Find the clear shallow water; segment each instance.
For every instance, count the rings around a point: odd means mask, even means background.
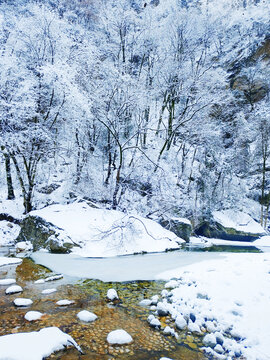
[[[154,281],[143,281],[107,283],[96,280],[81,280],[73,284],[66,284],[67,278],[42,284],[34,284],[35,280],[51,275],[48,269],[34,263],[29,259],[25,259],[19,266],[11,265],[0,267],[0,278],[16,278],[16,282],[24,289],[23,294],[5,295],[5,286],[0,286],[0,336],[12,333],[36,331],[48,326],[56,326],[73,337],[82,348],[84,355],[80,355],[77,350],[71,349],[51,355],[48,359],[75,360],[110,360],[114,359],[123,360],[159,360],[163,355],[178,360],[182,359],[189,360],[202,360],[206,358],[200,349],[202,345],[200,336],[191,336],[185,331],[179,332],[178,341],[173,337],[164,336],[160,331],[151,328],[146,320],[150,310],[138,305],[143,298],[151,298],[152,295],[160,293],[165,283]],[[110,346],[106,340],[107,334],[117,328],[123,328],[130,333],[134,340],[132,344],[120,346]],[[85,323],[79,320],[76,315],[83,309],[92,311],[99,317],[94,323]],[[18,297],[25,297],[33,299],[33,305],[29,307],[14,307],[13,300]],[[30,310],[40,311],[44,314],[40,320],[29,322],[24,319],[24,314]],[[107,290],[112,287],[117,290],[120,301],[113,304],[108,304],[106,297]],[[61,299],[69,299],[74,301],[72,305],[64,307],[57,306],[56,302]],[[174,326],[174,322],[168,317],[161,317],[162,328],[167,325]],[[41,291],[52,287],[58,288],[56,292],[48,295],[42,295]]]

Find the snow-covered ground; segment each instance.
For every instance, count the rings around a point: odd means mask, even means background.
[[[70,335],[64,333],[59,329],[55,327],[50,327],[48,328],[44,328],[37,332],[21,333],[6,335],[0,337],[0,359],[7,360],[41,360],[56,351],[62,350],[67,346],[74,346],[80,351],[79,347]]]
[[[162,226],[155,222],[137,215],[126,214],[119,211],[93,208],[84,203],[74,203],[67,205],[52,205],[36,211],[31,212],[30,215],[36,215],[64,230],[64,234],[60,235],[71,239],[82,247],[75,247],[73,253],[81,256],[90,257],[105,257],[130,254],[142,252],[160,252],[169,249],[178,249],[180,244],[186,242],[179,238],[173,233],[163,228]]]
[[[157,279],[169,280],[173,278],[179,279],[166,285],[168,291],[170,287],[174,288],[168,293],[163,291],[165,305],[174,319],[182,315],[194,329],[195,324],[200,328],[205,327],[217,337],[224,338],[221,342],[224,352],[221,358],[228,359],[232,356],[242,354],[247,360],[269,360],[270,318],[270,253],[256,254],[236,254],[230,253],[221,258],[206,261],[164,272],[157,275]],[[213,353],[212,347],[206,346],[207,351]],[[195,323],[191,319],[190,313],[195,316]]]

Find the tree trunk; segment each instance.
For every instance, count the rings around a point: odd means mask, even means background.
[[[7,199],[10,200],[16,199],[15,198],[15,197],[13,185],[11,171],[11,167],[10,156],[6,153],[4,153],[5,161],[6,175],[7,185],[8,195]]]

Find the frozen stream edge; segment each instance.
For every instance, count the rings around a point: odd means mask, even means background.
[[[158,275],[163,272],[177,268],[212,259],[221,259],[225,256],[218,253],[211,253],[175,251],[166,253],[155,253],[140,255],[136,255],[120,256],[108,258],[86,258],[71,254],[54,254],[43,252],[35,252],[30,257],[38,264],[45,266],[51,270],[72,277],[80,278],[97,279],[106,282],[117,282],[141,280],[159,280]]]

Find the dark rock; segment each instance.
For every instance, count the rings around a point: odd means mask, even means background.
[[[189,242],[191,233],[192,231],[192,227],[188,220],[186,220],[179,218],[173,217],[175,218],[163,218],[159,221],[160,225],[176,234],[179,237],[183,239],[187,242]]]
[[[49,195],[50,194],[54,191],[60,187],[60,185],[55,183],[52,183],[52,184],[45,186],[38,190],[38,192]]]
[[[247,242],[256,240],[257,239],[263,235],[261,234],[248,233],[231,228],[227,228],[222,225],[214,220],[210,221],[203,221],[196,229],[195,227],[194,233],[198,236],[203,236],[209,238],[215,238],[234,241],[247,241]]]
[[[196,316],[192,313],[190,313],[190,317],[189,315],[191,321],[194,322],[196,321]]]
[[[20,224],[20,220],[15,218],[12,216],[8,214],[4,213],[0,213],[0,221],[7,221],[11,223],[18,224]]]
[[[21,230],[15,242],[25,241],[29,241],[32,243],[34,252],[44,248],[54,253],[69,253],[74,245],[75,245],[72,240],[66,237],[61,239],[61,235],[63,232],[63,230],[46,221],[42,217],[29,215],[20,223]]]

